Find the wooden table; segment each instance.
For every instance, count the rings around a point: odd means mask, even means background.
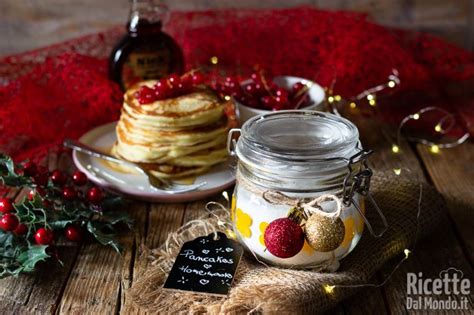
[[[111,249],[95,244],[83,244],[79,246],[64,243],[59,250],[64,266],[54,263],[45,264],[34,274],[0,280],[1,312],[7,314],[27,313],[120,314],[140,313],[126,298],[124,293],[133,283],[138,275],[146,270],[148,264],[144,249],[157,247],[164,241],[169,233],[174,231],[184,223],[205,213],[203,208],[208,200],[183,204],[153,204],[135,201],[128,211],[135,220],[135,230],[123,236],[120,241],[126,246],[122,258]],[[473,227],[474,205],[474,144],[468,143],[456,148],[443,150],[438,154],[432,154],[427,147],[403,142],[400,147],[402,153],[396,155],[391,152],[391,144],[383,135],[382,126],[375,126],[355,114],[353,118],[358,124],[364,145],[377,151],[371,159],[374,169],[410,168],[411,172],[402,171],[400,176],[432,183],[445,198],[449,206],[449,219],[430,238],[420,241],[412,256],[407,260],[384,287],[375,289],[365,289],[336,307],[334,313],[359,314],[406,313],[406,272],[421,272],[428,277],[436,277],[439,272],[449,267],[454,267],[463,271],[465,277],[473,279],[474,237]],[[70,158],[50,155],[47,162],[51,170],[58,167],[70,169]],[[389,264],[378,272],[374,281],[380,281],[392,270],[393,264]],[[18,199],[27,192],[9,192]],[[470,299],[470,313],[474,309],[471,294]],[[460,297],[452,295],[455,300]]]

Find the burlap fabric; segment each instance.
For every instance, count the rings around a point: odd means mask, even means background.
[[[403,249],[412,247],[418,239],[429,234],[445,215],[445,204],[441,196],[429,185],[403,180],[383,173],[374,175],[371,189],[373,196],[383,211],[389,223],[389,230],[380,238],[373,238],[366,229],[360,242],[353,252],[341,261],[341,266],[337,272],[322,273],[317,271],[283,269],[265,266],[258,263],[249,255],[243,258],[239,267],[234,284],[228,296],[224,298],[171,291],[162,289],[163,284],[178,252],[183,243],[198,236],[205,235],[218,226],[217,216],[225,217],[225,211],[218,211],[216,216],[209,216],[184,227],[170,236],[166,244],[153,251],[154,262],[145,273],[140,276],[127,294],[137,306],[143,310],[161,313],[244,313],[248,312],[290,314],[317,313],[327,310],[363,287],[344,287],[344,285],[370,284],[372,277],[389,259],[396,257],[403,258]],[[380,220],[368,202],[367,204],[367,217],[376,229],[381,229]],[[323,284],[336,285],[332,294],[325,293]]]

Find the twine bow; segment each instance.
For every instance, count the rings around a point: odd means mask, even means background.
[[[331,218],[336,218],[340,216],[343,209],[342,200],[333,194],[324,194],[305,203],[306,199],[293,198],[286,195],[278,191],[265,191],[262,195],[263,199],[269,203],[277,205],[280,204],[284,204],[293,207],[300,207],[304,209],[308,213],[313,214],[317,213],[317,214]],[[321,205],[323,203],[331,200],[336,202],[336,210],[332,212],[328,212],[324,211]]]

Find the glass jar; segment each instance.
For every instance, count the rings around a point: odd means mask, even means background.
[[[229,153],[238,157],[237,180],[232,200],[231,219],[237,236],[241,243],[263,261],[276,265],[302,268],[316,266],[330,260],[341,259],[351,252],[360,240],[364,227],[365,220],[361,214],[364,210],[364,199],[347,187],[352,186],[355,167],[349,167],[354,162],[351,157],[358,156],[361,151],[358,131],[355,125],[348,120],[332,114],[313,111],[301,111],[280,111],[255,117],[249,120],[239,129],[232,130],[229,134]],[[265,244],[265,230],[274,219],[287,218],[292,207],[286,203],[279,204],[268,200],[265,196],[265,192],[276,192],[292,200],[301,202],[311,200],[325,194],[340,196],[344,205],[339,217],[344,225],[344,238],[337,248],[329,252],[315,251],[305,238],[303,248],[294,257],[280,258],[270,253]],[[320,205],[323,212],[330,213],[335,211],[336,201],[330,201]],[[233,139],[234,132],[241,132],[237,142]]]

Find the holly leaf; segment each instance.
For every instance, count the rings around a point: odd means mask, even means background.
[[[47,245],[33,245],[28,248],[28,250],[24,251],[17,256],[17,261],[20,265],[20,272],[30,272],[34,270],[37,263],[45,260],[50,257],[46,252]]]
[[[16,187],[28,186],[32,184],[31,178],[22,176],[15,173],[15,166],[13,160],[8,156],[0,153],[0,179],[4,185]]]
[[[115,250],[121,254],[122,248],[118,242],[115,238],[115,233],[107,231],[105,230],[110,230],[110,226],[104,223],[95,221],[89,221],[87,225],[88,230],[94,237],[97,241],[103,245],[110,246]]]
[[[101,216],[101,220],[105,223],[107,223],[113,225],[120,223],[126,224],[131,230],[133,221],[129,216],[128,213],[124,211],[111,211],[106,213],[105,213]]]
[[[61,229],[65,228],[68,224],[71,224],[76,221],[72,219],[60,219],[62,220],[57,220],[48,222],[48,223],[50,227],[51,228],[55,230],[57,229]]]

